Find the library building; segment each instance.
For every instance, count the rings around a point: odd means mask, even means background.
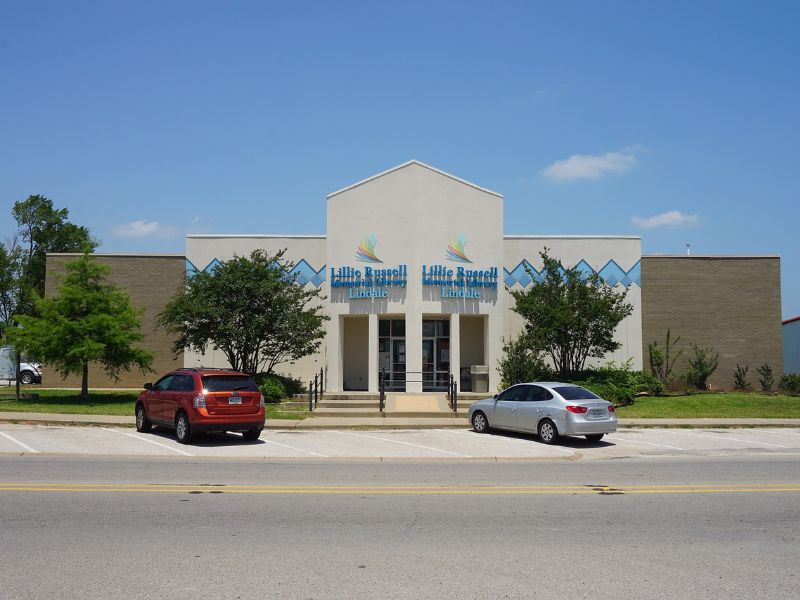
[[[779,378],[782,371],[780,261],[778,256],[643,256],[639,235],[550,235],[542,229],[559,229],[555,223],[504,223],[503,195],[413,159],[327,195],[326,231],[323,235],[233,234],[187,235],[184,255],[98,254],[98,259],[112,266],[110,280],[125,287],[136,305],[145,310],[143,319],[144,345],[157,355],[153,367],[159,373],[177,366],[227,367],[221,352],[171,354],[171,342],[154,319],[183,280],[224,260],[260,249],[272,252],[285,249],[297,282],[321,290],[329,320],[319,353],[278,368],[279,372],[307,381],[322,371],[326,392],[377,392],[382,372],[388,389],[398,393],[442,392],[453,376],[462,391],[495,392],[499,384],[498,366],[504,342],[515,338],[523,329],[511,292],[533,286],[542,269],[540,253],[545,248],[565,266],[596,274],[609,286],[626,290],[633,311],[615,331],[619,349],[594,364],[629,362],[633,369],[646,368],[648,343],[671,336],[720,351],[720,365],[710,385],[727,388],[736,364],[770,364]],[[70,255],[52,254],[48,256],[48,293],[55,292],[55,277]],[[139,387],[143,376],[133,372],[106,386]],[[99,369],[93,376],[95,382],[106,378]],[[507,229],[531,234],[505,234]]]

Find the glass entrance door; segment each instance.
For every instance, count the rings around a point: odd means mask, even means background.
[[[424,319],[423,324],[423,334],[422,349],[423,391],[441,391],[447,389],[450,371],[450,356],[449,319]]]
[[[384,373],[386,380],[386,389],[396,391],[406,391],[406,354],[405,319],[379,319],[379,374]]]

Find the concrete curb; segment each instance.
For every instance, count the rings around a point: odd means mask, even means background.
[[[469,428],[470,426],[465,417],[412,418],[387,416],[383,417],[350,418],[344,417],[311,417],[301,420],[268,419],[264,427],[269,430],[295,430],[356,429],[420,429],[443,428]],[[619,419],[618,428],[676,428],[785,427],[800,428],[800,419],[749,419],[727,418],[679,419],[631,419]],[[0,422],[48,425],[101,426],[112,425],[130,427],[135,426],[135,418],[131,416],[91,415],[17,412],[0,412]]]

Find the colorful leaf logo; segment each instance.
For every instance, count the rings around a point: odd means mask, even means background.
[[[457,238],[450,241],[446,254],[447,259],[458,262],[471,263],[472,261],[466,256],[464,248],[467,243],[465,236],[462,233]]]
[[[356,254],[356,260],[363,262],[374,263],[383,263],[375,254],[374,250],[377,243],[377,239],[374,232],[367,237],[363,238],[358,247]]]

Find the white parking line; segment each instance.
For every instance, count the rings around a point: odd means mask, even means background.
[[[786,446],[752,440],[733,437],[726,434],[717,434],[709,432],[687,432],[675,431],[672,433],[679,433],[685,435],[692,435],[710,437],[720,441],[728,440],[761,445],[786,449],[790,448]]]
[[[375,436],[339,431],[334,431],[334,433],[356,437],[373,439],[388,442],[410,446],[442,453],[455,456],[468,458],[471,456],[450,451],[418,444],[396,440]]]
[[[141,441],[149,443],[166,449],[186,456],[194,456],[194,455],[182,450],[168,446],[168,445],[160,443],[142,436],[137,435],[113,429],[103,427],[102,429],[109,432],[116,433],[137,439]]]
[[[285,448],[319,457],[329,458],[329,456],[300,448],[295,447],[266,439],[262,436],[260,440],[266,443],[271,444]]]
[[[39,451],[18,440],[11,436],[1,431],[0,430],[0,435],[4,437],[14,443],[18,445],[29,452],[34,453],[39,453]]]

